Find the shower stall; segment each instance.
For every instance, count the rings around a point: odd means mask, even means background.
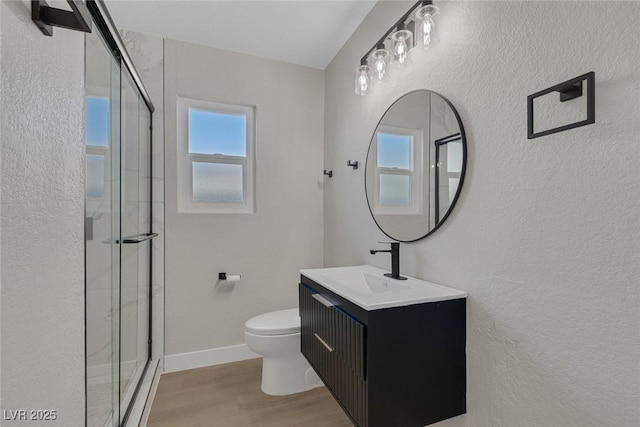
[[[86,384],[87,400],[86,423],[88,427],[114,427],[126,424],[137,398],[146,400],[146,393],[141,390],[142,378],[156,367],[151,361],[151,239],[156,236],[151,229],[151,129],[153,106],[102,2],[87,1],[94,25],[85,38],[86,136],[85,249],[86,335]]]

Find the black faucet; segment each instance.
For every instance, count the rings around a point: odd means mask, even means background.
[[[379,252],[384,253],[391,253],[392,263],[391,261],[392,272],[383,275],[397,280],[406,280],[407,278],[400,275],[400,242],[390,242],[391,246],[391,250],[370,250],[370,254],[374,255]]]

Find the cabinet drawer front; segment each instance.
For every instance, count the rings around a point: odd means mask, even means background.
[[[330,299],[312,290],[304,285],[300,285],[300,299],[301,331],[304,332],[305,326],[313,339],[319,342],[327,352],[332,353],[344,363],[348,365],[360,378],[366,379],[365,368],[365,325],[333,305]]]
[[[302,284],[299,289],[301,325],[301,348],[302,352],[317,372],[358,426],[363,427],[367,425],[367,391],[364,373],[365,369],[364,356],[365,326],[361,323],[335,307],[330,305],[330,301],[325,300],[311,289]]]

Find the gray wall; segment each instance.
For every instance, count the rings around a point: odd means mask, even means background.
[[[57,420],[46,425],[84,426],[84,251],[83,244],[84,156],[84,36],[80,33],[56,29],[53,37],[45,37],[31,20],[30,2],[1,1],[1,40],[1,179],[1,261],[2,409],[57,409]],[[6,425],[41,425],[42,421],[5,421]]]
[[[244,344],[243,322],[258,314],[297,306],[298,268],[322,266],[323,224],[322,211],[323,103],[324,85],[322,71],[166,39],[165,44],[166,238],[166,355]],[[255,105],[257,122],[256,214],[178,214],[176,178],[176,96],[242,105]],[[234,286],[217,283],[218,271],[242,275],[242,281]]]
[[[640,300],[640,196],[638,132],[640,73],[637,18],[640,14],[640,4],[626,2],[580,2],[500,2],[440,2],[441,44],[430,52],[416,52],[412,68],[394,74],[389,82],[363,98],[353,95],[353,76],[360,57],[413,2],[380,2],[325,71],[325,167],[340,170],[347,159],[363,160],[378,118],[395,99],[412,89],[427,88],[443,94],[459,109],[468,137],[469,167],[459,203],[446,224],[432,236],[418,243],[402,245],[402,273],[468,291],[468,414],[441,424],[449,426],[639,426]],[[389,269],[389,256],[367,254],[384,237],[369,216],[363,188],[363,167],[356,172],[336,174],[325,186],[325,266],[370,264]],[[589,71],[596,72],[596,124],[534,140],[526,140],[526,95]]]

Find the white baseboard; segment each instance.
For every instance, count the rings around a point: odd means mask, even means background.
[[[165,355],[164,360],[164,373],[174,372],[240,361],[262,357],[248,348],[246,344],[240,345],[210,349],[200,351],[170,355]]]

